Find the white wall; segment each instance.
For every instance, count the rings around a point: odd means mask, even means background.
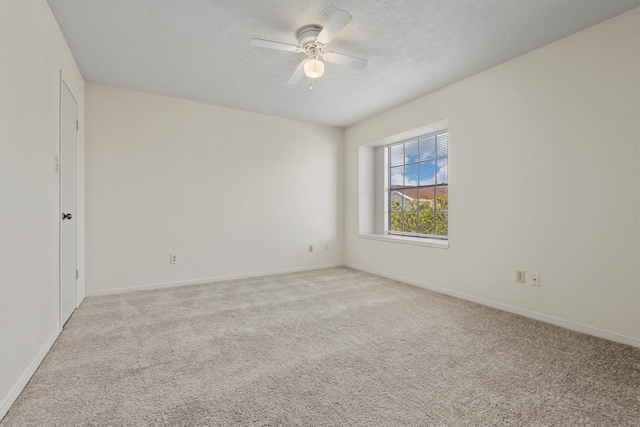
[[[329,265],[341,264],[343,259],[343,184],[344,130],[240,111],[108,86],[88,83],[86,92],[87,126],[86,162],[87,216],[87,292],[94,295],[118,289],[198,282],[232,276],[244,276]],[[179,253],[179,265],[169,265],[169,253]],[[307,252],[310,244],[316,246],[313,253]]]
[[[55,156],[59,155],[59,107],[60,71],[79,104],[78,112],[81,128],[78,138],[79,148],[79,261],[80,270],[79,301],[84,297],[83,271],[83,202],[82,175],[84,100],[84,81],[45,0],[2,0],[0,4],[0,419],[4,415],[29,379],[59,333],[59,177],[55,170]]]
[[[347,264],[485,303],[630,344],[640,345],[639,209],[640,79],[639,27],[640,13],[639,8],[346,129],[345,192],[345,259]],[[359,145],[444,119],[449,120],[450,152],[450,248],[442,249],[359,238]],[[515,269],[541,273],[541,288],[515,283]]]

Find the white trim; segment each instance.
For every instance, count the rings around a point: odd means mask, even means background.
[[[635,347],[640,349],[640,339],[630,337],[622,335],[551,316],[511,306],[482,298],[428,284],[398,276],[381,272],[352,264],[345,263],[345,266],[351,268],[391,279],[415,286],[427,289],[439,293],[444,294],[476,303],[501,310],[575,331],[601,338]]]
[[[114,288],[105,290],[91,291],[86,292],[86,298],[98,296],[126,293],[139,291],[159,289],[211,283],[239,279],[251,278],[289,273],[317,270],[345,266],[341,263],[329,264],[306,267],[253,273],[213,277],[171,282],[132,286],[121,288]]]
[[[438,248],[443,249],[449,249],[449,244],[448,240],[422,237],[418,237],[394,235],[384,234],[386,235],[379,234],[361,235],[358,238],[364,239],[375,240],[398,243]]]
[[[11,390],[0,406],[0,421],[2,420],[23,390],[26,386],[37,369],[46,356],[61,332],[61,328],[57,326],[55,330],[32,362]]]

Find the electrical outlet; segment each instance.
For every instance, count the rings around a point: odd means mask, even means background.
[[[540,274],[538,273],[533,273],[532,276],[531,286],[540,287]]]
[[[325,244],[324,249],[324,251],[329,251],[329,245],[327,244]]]
[[[308,250],[309,252],[313,252],[313,245],[309,245],[309,249]]]
[[[526,282],[525,277],[526,279],[526,275],[525,271],[521,271],[520,270],[516,271],[516,282],[524,284]]]
[[[170,264],[178,264],[179,259],[179,255],[177,253],[173,253],[171,254],[170,255]]]

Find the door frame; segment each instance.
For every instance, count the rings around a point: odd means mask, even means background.
[[[64,79],[62,70],[59,71],[59,130],[57,168],[58,178],[58,278],[58,291],[59,327],[63,328],[62,295],[62,222],[61,218],[62,214],[62,159],[61,155],[62,151],[62,100],[63,88],[66,87],[76,104],[76,123],[79,123],[78,114],[78,109],[80,105],[74,93]],[[80,164],[79,157],[78,130],[76,127],[75,140],[76,168],[75,173],[76,177],[75,184],[76,217],[74,223],[76,230],[76,254],[75,259],[76,271],[78,271],[79,235],[78,201],[79,185],[79,168]],[[79,305],[79,299],[78,278],[76,274],[75,291],[75,310]]]

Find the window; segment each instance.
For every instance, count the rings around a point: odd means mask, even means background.
[[[391,234],[446,239],[448,235],[448,131],[439,132],[422,136],[387,146],[388,164],[388,214],[387,233]]]

